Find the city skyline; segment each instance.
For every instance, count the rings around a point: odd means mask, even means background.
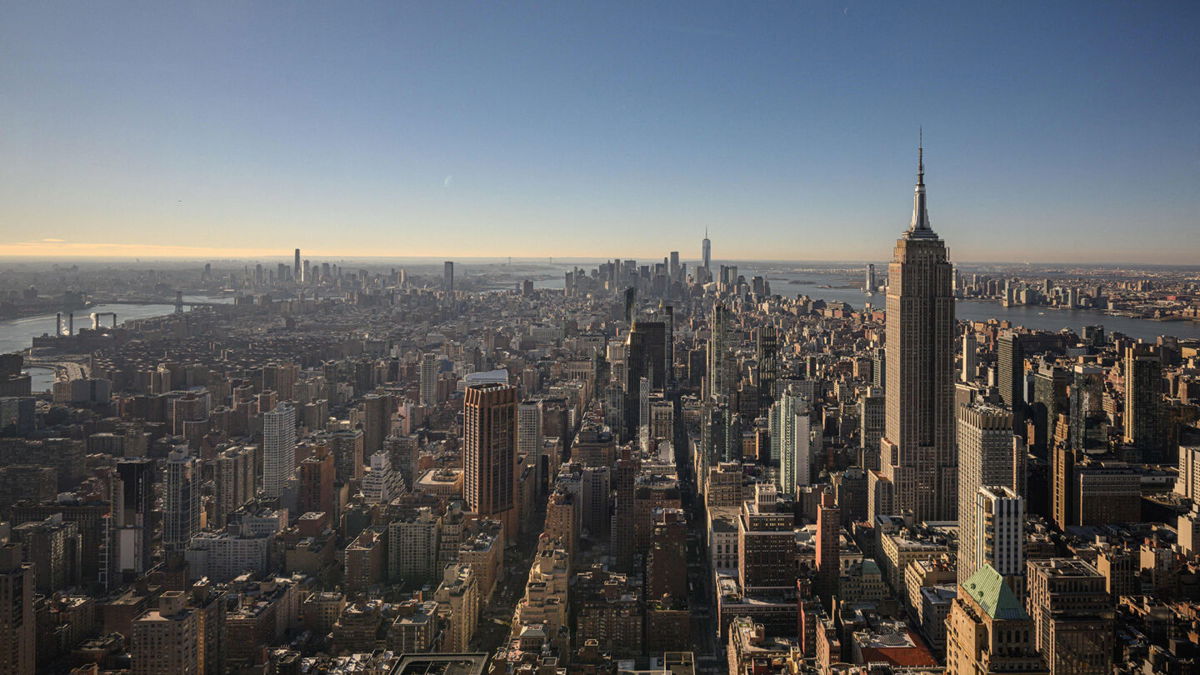
[[[0,31],[0,81],[11,94],[0,106],[11,125],[0,146],[11,161],[0,184],[0,256],[216,258],[262,256],[297,245],[316,256],[557,257],[640,256],[679,248],[690,261],[707,227],[720,260],[882,260],[874,245],[904,228],[896,213],[917,127],[923,124],[940,196],[937,227],[955,241],[954,259],[961,262],[1188,263],[1197,252],[1186,244],[1197,212],[1194,111],[1200,98],[1192,71],[1200,47],[1184,37],[1196,24],[1197,8],[1184,4],[1145,9],[1063,3],[1029,16],[1013,7],[851,5],[687,11],[671,4],[613,12],[591,9],[380,8],[352,16],[311,7],[218,8],[174,5],[143,13],[130,7],[78,9],[68,15],[40,6],[20,7]]]

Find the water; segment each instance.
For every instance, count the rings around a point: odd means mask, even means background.
[[[42,315],[19,318],[0,322],[0,353],[18,352],[27,349],[31,346],[33,338],[54,333],[56,314],[51,313]],[[90,317],[91,312],[101,313],[110,312],[116,313],[119,324],[130,320],[150,318],[167,315],[174,312],[174,306],[167,304],[137,305],[117,304],[104,304],[75,312],[75,329],[90,328],[92,324]],[[223,303],[231,303],[233,298],[212,298],[185,296],[184,301]],[[106,326],[111,317],[103,317]],[[64,323],[67,318],[64,312]]]
[[[1106,333],[1119,332],[1136,339],[1154,340],[1161,335],[1200,339],[1200,323],[1188,321],[1167,322],[1108,315],[1098,310],[1078,309],[1072,310],[1033,306],[1005,307],[994,301],[958,300],[956,304],[956,317],[961,320],[984,321],[991,319],[1006,320],[1015,325],[1037,330],[1056,331],[1067,328],[1079,334],[1086,325],[1103,325]],[[772,293],[787,296],[806,295],[814,299],[845,303],[862,310],[868,303],[877,310],[886,307],[886,294],[867,295],[861,289],[864,274],[860,271],[842,272],[815,269],[803,271],[808,265],[775,264],[768,266],[740,262],[737,272],[748,280],[757,275],[768,278]],[[563,289],[565,279],[561,277],[534,282],[537,288]],[[886,275],[887,267],[877,265],[877,274]]]

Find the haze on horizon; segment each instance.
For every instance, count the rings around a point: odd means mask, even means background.
[[[1194,3],[912,4],[862,2],[743,5],[671,2],[646,4],[374,4],[355,6],[271,3],[41,3],[8,6],[0,26],[0,157],[0,257],[208,258],[283,257],[299,246],[307,257],[660,257],[672,249],[693,260],[706,227],[718,260],[885,260],[910,214],[917,126],[924,126],[931,221],[957,262],[1101,262],[1187,264],[1200,260],[1200,40],[1200,7]]]

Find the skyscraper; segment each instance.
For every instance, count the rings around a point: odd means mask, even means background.
[[[1124,358],[1125,398],[1123,421],[1125,442],[1134,446],[1141,454],[1143,461],[1162,461],[1166,442],[1162,420],[1162,361],[1157,349],[1143,342],[1127,347]]]
[[[419,366],[419,394],[421,401],[424,405],[433,406],[437,404],[438,363],[435,355],[431,353],[424,353],[421,358]]]
[[[960,542],[958,572],[961,583],[965,583],[982,567],[989,565],[999,573],[1019,599],[1023,599],[1026,591],[1025,531],[1025,500],[1007,486],[983,486],[976,491],[974,503],[969,506],[960,506],[960,515],[965,507],[973,513],[971,533],[966,534],[960,523]],[[962,541],[968,535],[973,541],[972,552],[975,558],[969,562],[963,558]],[[963,577],[962,572],[965,562],[974,570],[970,576]]]
[[[277,498],[282,494],[284,485],[295,467],[296,422],[295,409],[289,402],[278,403],[274,410],[263,414],[263,492],[269,498]]]
[[[484,518],[498,520],[503,524],[505,536],[514,536],[517,531],[516,466],[516,387],[507,384],[487,383],[467,387],[464,402],[463,450],[465,470],[464,493],[469,510]]]
[[[541,400],[528,400],[520,403],[517,413],[517,454],[533,461],[535,466],[535,475],[537,490],[539,495],[548,487],[549,475],[549,462],[542,457],[543,449],[543,405]]]
[[[952,269],[945,244],[930,227],[926,204],[922,147],[919,151],[918,174],[910,229],[897,241],[889,271],[886,331],[886,425],[881,447],[881,471],[871,473],[870,497],[876,514],[895,514],[911,511],[916,520],[956,520],[956,462],[953,407],[954,351],[954,300],[951,287]]]
[[[444,261],[443,280],[443,287],[446,292],[454,292],[454,263],[451,261]]]
[[[730,310],[722,304],[718,303],[713,306],[709,327],[711,335],[708,343],[707,368],[707,388],[709,397],[716,400],[726,400],[736,386],[736,372],[732,363],[728,333],[730,320]]]
[[[36,627],[33,603],[34,584],[32,563],[22,563],[22,546],[14,544],[0,545],[0,673],[7,675],[32,675],[35,671],[35,651]]]
[[[293,275],[293,280],[297,282],[302,281],[301,272],[301,252],[299,248],[296,248],[294,252]]]
[[[1007,410],[991,404],[978,402],[960,406],[958,413],[957,432],[959,460],[958,485],[959,544],[958,581],[962,584],[979,570],[977,549],[985,544],[977,537],[977,511],[975,507],[979,489],[985,486],[1004,486],[1015,489],[1014,479],[1015,475],[1012,424],[1012,414]]]
[[[191,539],[200,529],[200,505],[202,474],[199,460],[190,455],[187,446],[178,446],[168,454],[165,472],[165,491],[162,538],[164,549],[169,552],[181,552],[186,549]]]
[[[816,565],[816,591],[824,599],[827,609],[833,607],[833,598],[838,595],[838,586],[841,569],[840,562],[840,548],[841,514],[832,492],[826,491],[821,494],[821,499],[817,513],[817,531],[815,559]]]
[[[708,237],[708,232],[706,227],[705,236],[702,242],[702,266],[705,271],[706,280],[711,277],[711,243]]]

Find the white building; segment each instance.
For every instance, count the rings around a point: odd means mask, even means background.
[[[386,504],[403,492],[404,487],[403,480],[399,473],[392,469],[389,455],[385,452],[377,452],[371,456],[369,469],[362,478],[362,491],[367,503],[373,503]]]
[[[290,403],[284,402],[278,404],[274,410],[263,414],[263,492],[269,498],[278,498],[283,492],[285,483],[295,469],[296,419],[295,409]]]

